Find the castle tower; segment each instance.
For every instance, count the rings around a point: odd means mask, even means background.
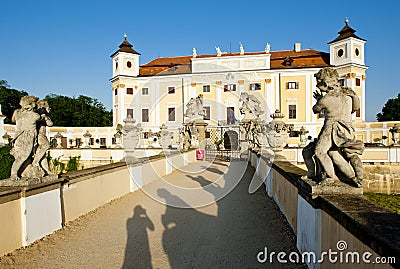
[[[366,40],[359,37],[355,34],[356,31],[348,25],[349,20],[346,18],[344,27],[338,32],[339,36],[335,39],[328,43],[330,47],[330,64],[334,66],[338,72],[341,80],[342,85],[352,88],[360,98],[361,104],[361,109],[354,114],[354,119],[360,121],[365,121],[365,81],[366,77],[365,72],[368,68],[365,64],[364,51],[364,47]]]
[[[119,49],[109,57],[113,58],[112,59],[112,78],[109,80],[112,82],[113,104],[113,124],[115,127],[118,123],[122,123],[127,116],[127,112],[125,106],[126,98],[127,94],[134,94],[131,86],[126,84],[130,78],[139,76],[139,63],[140,53],[139,53],[133,49],[133,45],[127,40],[126,34],[124,34],[124,41],[119,45]]]

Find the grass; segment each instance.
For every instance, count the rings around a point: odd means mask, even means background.
[[[386,208],[395,212],[400,215],[400,195],[377,194],[371,193],[364,193],[364,195],[367,199],[373,203]]]

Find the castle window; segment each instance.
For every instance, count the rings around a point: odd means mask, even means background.
[[[175,108],[168,108],[168,121],[175,121]]]
[[[288,82],[287,85],[287,89],[298,89],[298,82]]]
[[[149,122],[149,109],[142,109],[142,122]]]
[[[345,79],[339,79],[339,82],[341,86],[345,86]]]
[[[211,116],[210,118],[210,107],[208,106],[204,106],[205,114],[203,118],[205,120],[210,120]]]
[[[251,83],[250,86],[250,91],[256,91],[261,90],[261,84],[259,83]]]
[[[232,91],[236,91],[236,84],[225,84],[224,87],[224,92]]]
[[[288,107],[289,117],[287,118],[292,119],[296,119],[296,105],[289,105]]]
[[[355,80],[356,84],[356,86],[361,86],[361,80],[358,78],[356,78],[356,82]]]
[[[175,87],[168,87],[168,94],[175,94]]]
[[[133,109],[127,109],[127,118],[133,118]]]
[[[127,67],[130,68],[132,67],[132,64],[129,60],[127,63]]]
[[[344,54],[344,50],[343,49],[339,49],[337,53],[338,57],[342,57]]]
[[[149,93],[149,89],[147,88],[142,88],[142,95],[148,95]]]
[[[210,92],[210,85],[204,85],[203,88],[203,92],[208,93]]]
[[[126,90],[128,95],[133,95],[133,88],[127,88]]]
[[[114,91],[115,95],[118,95],[118,88],[115,88],[115,93]]]
[[[100,144],[101,146],[105,146],[106,144],[106,138],[100,138]]]

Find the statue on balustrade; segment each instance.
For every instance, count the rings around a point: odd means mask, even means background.
[[[20,101],[21,108],[14,111],[12,118],[12,120],[16,125],[16,133],[12,143],[13,147],[10,152],[14,156],[15,160],[11,168],[11,180],[18,180],[22,178],[33,178],[42,177],[51,174],[48,165],[46,157],[46,153],[49,148],[49,142],[46,136],[46,126],[52,126],[52,122],[48,116],[50,109],[46,101],[41,100],[36,102],[37,98],[33,96],[23,96]]]
[[[328,185],[333,183],[340,178],[357,187],[362,187],[362,163],[360,157],[364,149],[364,145],[362,141],[356,140],[351,120],[352,120],[351,114],[360,108],[360,102],[358,97],[354,91],[346,87],[340,85],[338,73],[335,69],[329,67],[321,69],[315,76],[317,81],[317,86],[321,92],[315,92],[314,97],[317,103],[312,107],[315,114],[323,112],[325,117],[324,124],[317,139],[306,146],[303,151],[303,156],[308,170],[307,174],[304,178],[318,179],[320,184]]]
[[[252,120],[260,118],[259,117],[263,112],[260,105],[261,103],[256,97],[247,93],[243,92],[240,96],[239,100],[242,104],[239,110],[241,114],[244,114],[244,117],[242,121],[247,121]]]
[[[206,114],[203,104],[203,96],[201,93],[199,96],[195,98],[191,98],[187,105],[186,104],[187,108],[185,112],[184,116],[189,118],[188,120],[189,122],[196,121],[203,121],[203,118]]]

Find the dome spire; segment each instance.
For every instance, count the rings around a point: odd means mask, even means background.
[[[124,52],[129,53],[136,54],[140,55],[140,53],[139,53],[133,49],[133,45],[127,40],[127,36],[125,32],[123,36],[124,38],[123,42],[119,45],[119,50],[118,50],[113,54],[110,56],[113,57],[116,53],[120,52]]]
[[[359,37],[355,34],[356,30],[355,30],[348,25],[349,20],[346,16],[345,21],[345,26],[338,32],[339,36],[337,38],[330,42],[328,44],[348,38],[356,38],[365,41],[365,40]]]

